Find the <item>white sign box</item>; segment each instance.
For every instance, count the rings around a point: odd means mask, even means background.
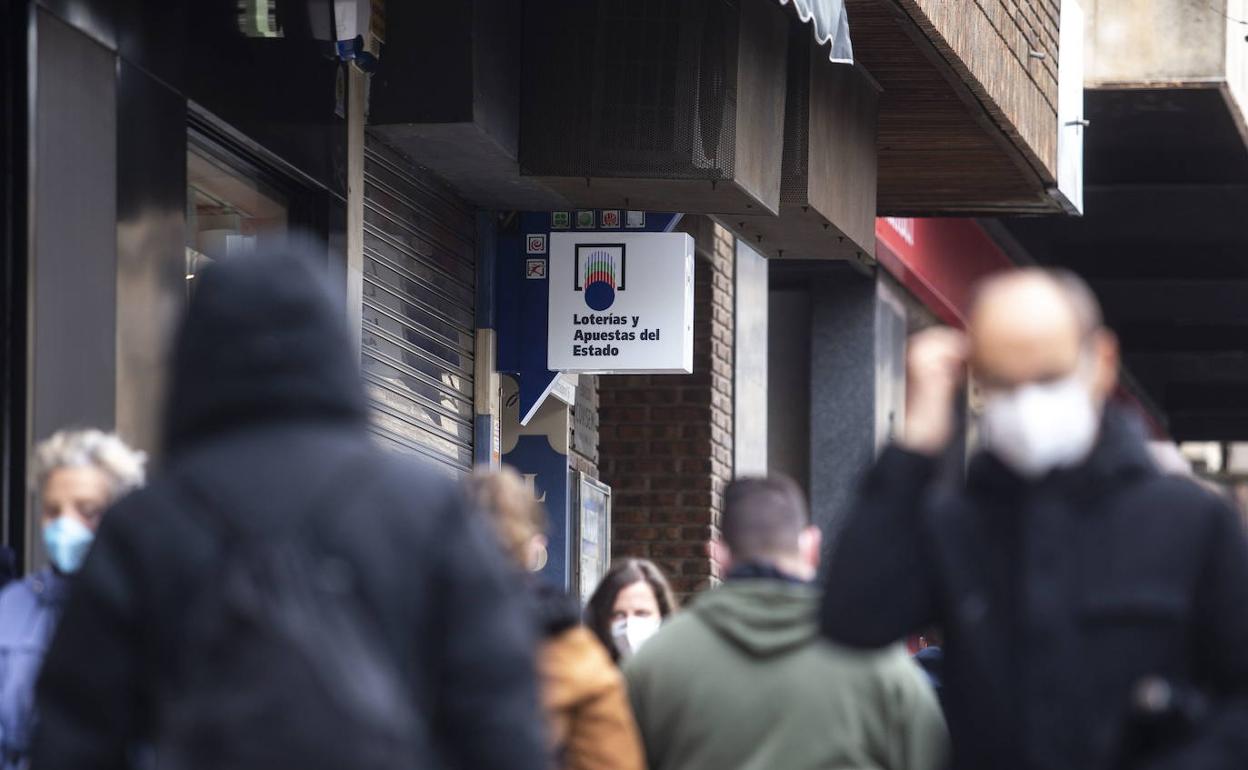
[[[549,280],[548,369],[555,371],[602,374],[619,373],[692,373],[694,240],[685,233],[567,233],[551,233],[549,247]]]

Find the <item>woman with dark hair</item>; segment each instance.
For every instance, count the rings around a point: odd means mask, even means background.
[[[649,560],[631,558],[615,563],[602,580],[589,601],[586,610],[587,623],[611,653],[612,659],[618,663],[632,656],[652,636],[657,632],[662,622],[678,609],[678,603],[666,579],[658,567]]]

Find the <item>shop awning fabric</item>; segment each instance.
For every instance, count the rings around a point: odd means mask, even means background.
[[[853,51],[850,37],[848,20],[842,0],[779,0],[781,5],[791,5],[802,21],[811,24],[817,44],[830,46],[829,57],[834,62],[853,63]]]

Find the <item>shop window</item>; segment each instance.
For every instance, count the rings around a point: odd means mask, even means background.
[[[187,185],[186,275],[188,294],[193,290],[196,277],[205,266],[216,260],[248,257],[284,236],[289,228],[289,198],[247,168],[246,164],[208,141],[193,134],[188,144]]]

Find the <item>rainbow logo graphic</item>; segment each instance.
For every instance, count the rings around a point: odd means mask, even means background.
[[[588,307],[599,312],[607,310],[614,304],[617,292],[625,290],[625,246],[621,244],[577,244],[576,249],[576,262],[574,274],[575,290],[583,292],[585,301]]]

